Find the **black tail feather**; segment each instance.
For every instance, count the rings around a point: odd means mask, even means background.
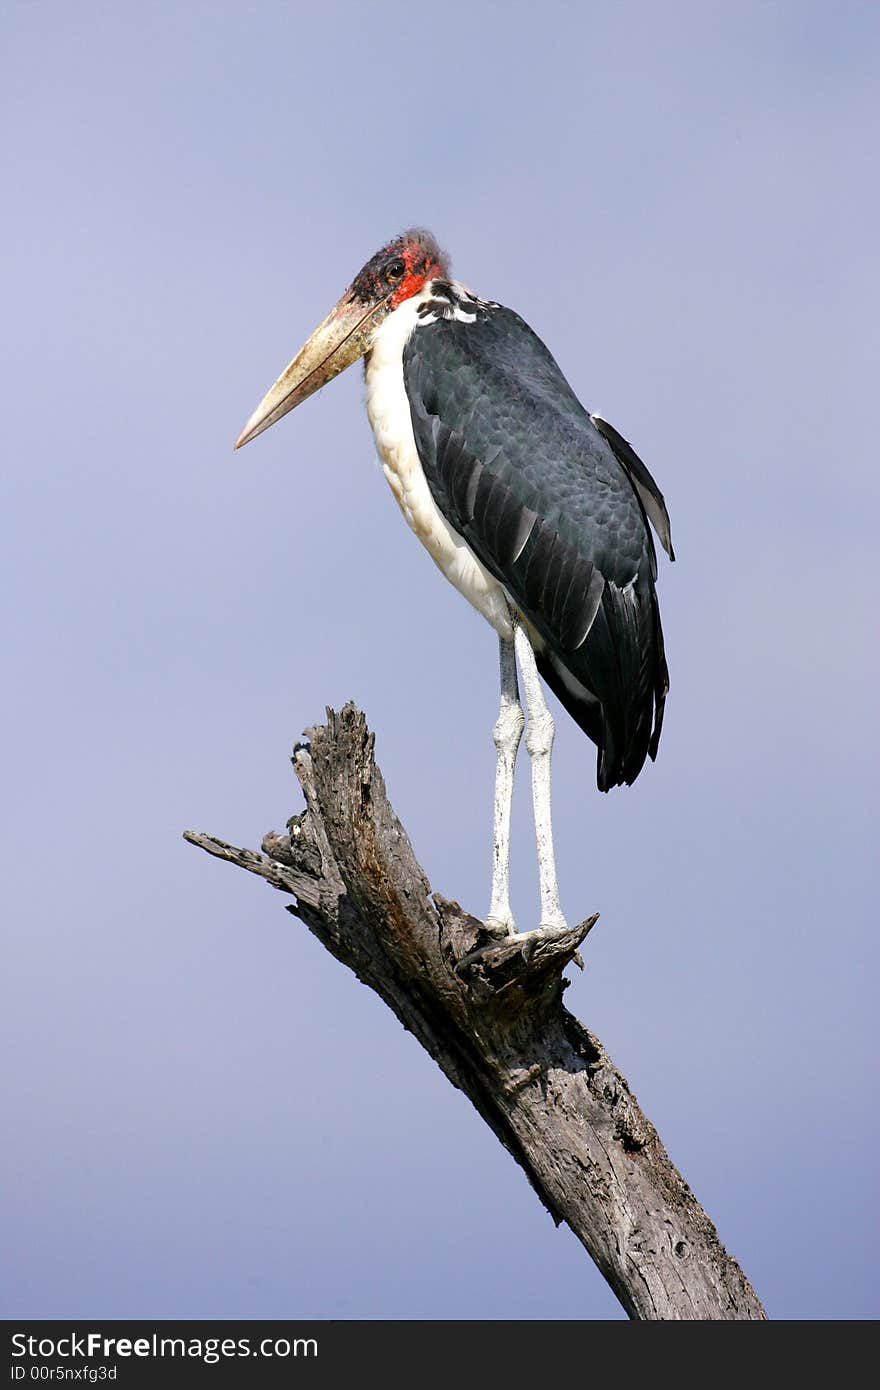
[[[539,673],[573,719],[597,746],[597,785],[601,791],[635,782],[648,756],[655,760],[661,732],[664,708],[669,682],[658,605],[654,593],[625,592],[613,584],[607,585],[587,641],[575,652],[546,651],[536,654]]]

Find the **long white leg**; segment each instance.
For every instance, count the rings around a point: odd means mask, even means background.
[[[528,715],[528,727],[526,731],[526,745],[531,761],[533,799],[540,887],[541,909],[540,929],[545,930],[565,930],[566,924],[560,907],[552,835],[550,762],[555,730],[554,721],[545,701],[531,644],[523,628],[517,623],[514,632],[515,649],[521,672]]]
[[[501,687],[500,711],[493,733],[497,753],[494,804],[493,841],[493,859],[491,900],[487,922],[489,929],[499,935],[516,933],[510,905],[509,871],[510,849],[510,828],[515,762],[524,724],[524,718],[519,699],[514,642],[501,636],[499,643]]]

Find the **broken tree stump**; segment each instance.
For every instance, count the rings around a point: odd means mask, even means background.
[[[552,941],[515,942],[491,937],[483,923],[432,889],[389,802],[364,715],[351,703],[308,734],[309,742],[294,749],[293,764],[305,795],[306,811],[290,820],[287,835],[268,834],[259,854],[195,832],[184,832],[188,841],[259,876],[296,900],[289,907],[335,956],[378,994],[474,1106],[521,1167],[556,1223],[566,1222],[590,1254],[631,1318],[651,1320],[762,1320],[766,1316],[745,1274],[721,1244],[714,1226],[669,1158],[656,1131],[598,1039],[563,1007],[564,970],[577,956],[595,916]]]

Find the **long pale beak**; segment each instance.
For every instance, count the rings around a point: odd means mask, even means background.
[[[369,348],[376,317],[386,308],[385,300],[366,308],[349,290],[311,336],[272,386],[251,416],[235,443],[236,450],[264,431],[364,354]]]

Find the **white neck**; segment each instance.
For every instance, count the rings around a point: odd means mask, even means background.
[[[509,609],[502,589],[445,519],[433,500],[417,450],[403,374],[403,353],[410,336],[426,323],[436,321],[430,316],[419,318],[419,308],[431,300],[431,281],[420,292],[391,312],[377,331],[365,363],[368,414],[385,476],[406,520],[449,581],[479,610],[503,637],[511,636]],[[473,315],[464,320],[473,323]]]

